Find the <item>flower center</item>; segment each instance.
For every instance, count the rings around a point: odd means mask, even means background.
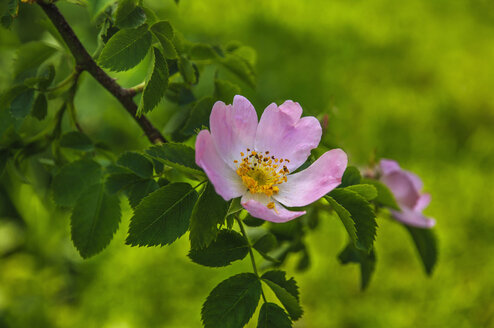
[[[241,152],[240,154],[242,158],[240,162],[236,160],[234,162],[237,167],[236,173],[241,177],[243,183],[252,194],[261,193],[269,197],[278,193],[279,189],[278,185],[286,182],[289,171],[283,162],[289,162],[289,159],[279,159],[269,155],[269,151],[261,152],[252,151],[247,148],[247,153]]]

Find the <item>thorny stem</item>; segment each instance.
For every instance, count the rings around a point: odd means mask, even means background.
[[[252,250],[252,246],[249,239],[248,238],[245,229],[241,220],[238,216],[239,215],[235,216],[235,218],[240,228],[242,234],[246,240],[248,244],[249,248],[249,252],[253,270],[256,276],[260,279],[255,260],[254,255]],[[263,299],[266,304],[268,302],[267,301],[261,285],[261,294]]]
[[[168,142],[163,136],[144,115],[136,116],[137,110],[137,106],[133,100],[133,95],[127,89],[123,88],[117,83],[98,66],[77,37],[65,18],[54,4],[41,1],[36,1],[54,25],[64,40],[74,58],[76,63],[83,71],[87,71],[90,74],[120,102],[127,111],[139,125],[151,142],[156,144],[163,143]]]

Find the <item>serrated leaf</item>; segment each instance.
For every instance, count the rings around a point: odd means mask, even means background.
[[[275,294],[279,300],[283,305],[290,316],[292,320],[297,320],[303,315],[303,311],[298,301],[298,288],[296,289],[297,294],[294,296],[293,284],[296,288],[296,284],[292,277],[289,281],[284,280],[285,273],[281,271],[270,271],[263,274],[262,279],[271,289]],[[285,284],[283,286],[279,284],[279,283]],[[284,279],[279,279],[282,277]]]
[[[422,262],[424,266],[425,271],[427,275],[431,275],[435,266],[438,256],[437,241],[435,236],[433,230],[429,229],[425,229],[408,226],[404,225],[407,230],[411,236]]]
[[[194,207],[191,218],[190,227],[190,234],[189,236],[192,249],[196,249],[206,247],[216,238],[219,230],[218,225],[224,224],[230,204],[215,192],[213,185],[208,182]]]
[[[378,194],[377,190],[373,185],[367,184],[359,184],[355,185],[352,185],[345,188],[348,190],[354,191],[369,201],[374,199],[376,198]]]
[[[121,30],[111,37],[106,44],[101,53],[98,60],[101,66],[114,71],[123,71],[128,70],[141,62],[146,55],[151,45],[152,37],[146,24],[136,29],[125,29]]]
[[[170,59],[175,59],[178,55],[174,45],[172,41],[174,37],[174,31],[172,25],[167,21],[161,21],[156,23],[151,26],[151,31],[159,41],[162,47],[164,52],[165,58]]]
[[[261,253],[267,253],[273,249],[277,246],[277,240],[275,236],[275,235],[268,231],[264,231],[261,235],[254,239],[252,239],[253,247],[255,249]]]
[[[167,39],[172,40],[174,37],[174,31],[172,25],[167,21],[160,21],[153,24],[150,29],[153,33],[159,33],[165,36]]]
[[[43,67],[38,74],[38,78],[41,80],[38,83],[38,87],[42,90],[48,88],[51,84],[55,76],[55,69],[54,65],[50,64]]]
[[[337,188],[330,192],[329,196],[326,197],[342,221],[352,240],[354,241],[357,248],[369,251],[372,247],[375,237],[377,226],[375,219],[375,214],[369,203],[361,196],[356,192],[346,189]],[[353,223],[355,229],[355,233],[353,233],[352,224]]]
[[[91,18],[94,19],[100,15],[105,9],[113,3],[114,3],[114,0],[88,0],[88,7]]]
[[[253,88],[255,87],[256,81],[255,74],[253,69],[249,63],[244,59],[236,55],[232,54],[228,54],[219,60],[220,63],[244,82]]]
[[[115,23],[118,27],[123,28],[135,28],[140,26],[145,23],[146,19],[146,15],[143,9],[137,5],[137,0],[120,0],[117,8],[115,16]]]
[[[233,100],[234,96],[239,94],[242,92],[241,91],[240,87],[230,82],[225,80],[215,79],[214,83],[215,87],[214,92],[214,97],[216,100],[220,100],[228,104],[233,102]]]
[[[194,135],[195,131],[204,127],[209,127],[209,119],[213,105],[213,99],[210,97],[204,97],[198,100],[192,109],[190,114],[186,122],[184,127],[182,129],[182,133],[186,135]]]
[[[122,191],[126,191],[130,189],[133,185],[143,180],[142,178],[134,174],[129,172],[130,173],[115,173],[108,176],[105,182],[105,185],[109,193],[116,193]]]
[[[52,184],[53,198],[56,203],[61,206],[73,206],[81,194],[90,186],[100,182],[102,173],[100,165],[94,161],[89,159],[83,159],[69,163],[60,169],[58,174],[54,176]]]
[[[19,7],[19,1],[17,0],[9,0],[7,6],[7,13],[14,17],[15,17],[18,15]]]
[[[216,240],[210,243],[207,247],[199,249],[191,249],[188,255],[192,261],[198,264],[211,267],[221,267],[226,266],[235,261],[243,259],[249,253],[249,245],[244,237],[240,234],[231,230],[221,230],[218,234]]]
[[[243,223],[251,227],[257,227],[262,225],[267,221],[257,218],[253,217],[249,214],[247,214],[247,216],[243,219]]]
[[[10,110],[13,117],[18,118],[23,118],[27,116],[31,111],[33,105],[34,97],[34,89],[27,89],[15,97],[12,101],[10,105]]]
[[[178,57],[178,67],[181,75],[184,81],[185,82],[189,84],[196,84],[197,82],[197,77],[192,62],[183,56],[179,56],[181,57]]]
[[[383,206],[400,211],[400,209],[396,201],[394,196],[387,186],[382,183],[379,181],[371,179],[362,179],[362,183],[373,185],[376,189],[378,194],[376,198],[374,200],[377,204]]]
[[[257,328],[292,328],[292,322],[289,317],[283,309],[276,304],[267,302],[263,304],[260,310],[259,315],[258,321]]]
[[[155,191],[144,198],[136,208],[129,227],[129,231],[126,243],[132,246],[153,246],[170,244],[185,233],[189,226],[190,218],[193,207],[197,199],[197,193],[188,183],[171,183]]]
[[[38,94],[34,102],[33,108],[32,111],[32,116],[33,116],[39,120],[43,120],[46,117],[47,113],[47,101],[46,97],[43,93],[39,93],[41,94]]]
[[[360,184],[361,182],[361,176],[360,172],[356,167],[352,166],[348,166],[345,171],[342,177],[342,181],[340,185],[339,186],[340,188],[344,188],[353,185]]]
[[[298,300],[299,300],[299,293],[297,284],[293,277],[289,279],[286,279],[286,272],[285,272],[281,270],[272,270],[264,273],[261,278],[269,280],[275,283],[281,287],[285,289],[293,296]]]
[[[127,194],[131,206],[134,210],[138,206],[142,199],[159,188],[161,186],[153,179],[144,179],[136,182],[130,185],[128,189]]]
[[[120,222],[121,214],[118,196],[106,194],[104,184],[100,183],[92,186],[82,193],[75,205],[71,218],[71,232],[73,243],[83,258],[88,258],[100,252],[109,244],[118,228]]]
[[[94,150],[94,145],[89,137],[82,133],[78,131],[72,131],[62,135],[60,142],[60,147],[70,148],[83,151],[90,151]]]
[[[373,248],[370,252],[363,251],[358,249],[351,243],[346,246],[346,248],[337,256],[342,264],[354,263],[358,263],[360,265],[361,275],[361,289],[364,290],[368,285],[370,281],[372,275],[375,269],[376,259],[375,252]]]
[[[211,46],[207,44],[193,44],[189,51],[189,58],[192,60],[202,60],[215,59],[217,56],[217,54]]]
[[[257,307],[261,293],[261,284],[258,278],[252,273],[241,273],[225,280],[215,287],[208,297],[202,308],[202,320],[205,328],[240,328],[246,325],[254,313]]]
[[[153,164],[150,160],[140,153],[128,151],[122,154],[117,161],[117,164],[129,170],[134,173],[138,176],[142,178],[151,178],[153,175]]]
[[[165,143],[167,144],[157,145],[152,147],[146,150],[149,155],[169,166],[175,168],[184,172],[190,173],[203,176],[203,174],[200,168],[196,165],[195,160],[195,153],[194,149],[183,144],[175,143]]]
[[[153,48],[154,60],[152,73],[150,77],[146,82],[138,112],[139,113],[146,113],[150,111],[159,104],[159,103],[164,96],[168,85],[168,68],[165,60],[160,50],[154,47]]]
[[[18,80],[24,79],[28,77],[34,76],[39,66],[52,55],[55,53],[56,49],[52,47],[41,41],[35,41],[33,42],[26,43],[18,47],[16,54],[16,58],[14,62],[14,78]]]

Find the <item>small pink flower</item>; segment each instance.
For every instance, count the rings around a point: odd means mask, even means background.
[[[423,185],[419,177],[408,171],[401,169],[399,165],[396,161],[385,159],[380,160],[380,169],[382,174],[380,179],[391,191],[402,211],[391,210],[392,216],[397,220],[407,225],[423,228],[432,228],[435,224],[435,220],[424,216],[422,212],[428,205],[431,199],[430,194],[421,193]]]
[[[266,108],[259,122],[255,109],[247,99],[236,95],[232,105],[226,105],[222,102],[215,102],[210,117],[210,132],[204,129],[200,132],[196,141],[196,162],[206,173],[216,192],[226,200],[242,196],[241,204],[252,216],[274,222],[285,222],[303,215],[306,211],[290,211],[281,204],[291,207],[305,206],[317,200],[339,185],[347,164],[347,156],[342,150],[336,149],[326,152],[308,168],[295,174],[290,174],[304,163],[310,155],[310,151],[318,146],[322,133],[319,121],[314,117],[301,117],[303,108],[297,103],[289,100],[278,106],[273,103]]]

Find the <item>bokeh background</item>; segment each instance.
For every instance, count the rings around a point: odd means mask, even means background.
[[[146,4],[155,10],[160,18],[169,19],[189,40],[221,44],[234,39],[257,50],[257,89],[243,88],[243,92],[261,112],[269,103],[292,99],[302,104],[306,115],[329,115],[329,125],[326,140],[345,149],[352,163],[364,168],[375,155],[394,159],[421,176],[433,198],[426,214],[437,219],[436,233],[439,239],[439,261],[432,277],[426,276],[409,237],[402,227],[391,221],[380,218],[376,246],[378,265],[368,291],[359,292],[359,267],[339,265],[336,256],[346,243],[346,232],[338,219],[329,215],[321,217],[320,227],[308,237],[313,266],[305,273],[296,272],[293,258],[283,268],[299,282],[305,314],[295,327],[494,327],[494,4],[487,0],[426,1],[358,0],[268,1],[182,0],[177,7],[173,1],[145,0]],[[119,232],[105,251],[89,260],[82,260],[70,242],[69,213],[55,208],[48,191],[36,185],[22,184],[4,174],[0,190],[0,327],[200,327],[200,307],[210,290],[227,276],[251,269],[247,260],[219,270],[200,267],[187,259],[188,240],[186,235],[171,246],[162,248],[133,248],[123,245],[131,211],[126,200],[122,201],[124,215]],[[117,153],[125,149],[141,149],[147,146],[147,140],[117,102],[89,77],[85,76],[75,100],[82,126],[91,137],[109,143]],[[23,42],[48,38],[41,21],[46,18],[38,7],[24,4],[12,30],[0,30],[0,89],[5,89],[10,81],[11,65],[16,48]],[[96,29],[85,8],[62,1],[59,6],[85,45],[93,51],[96,46]],[[123,85],[130,86],[142,81],[146,67],[144,63],[131,71],[117,76]],[[175,108],[165,101],[149,116],[162,128]],[[212,87],[209,78],[198,92],[210,93]]]

